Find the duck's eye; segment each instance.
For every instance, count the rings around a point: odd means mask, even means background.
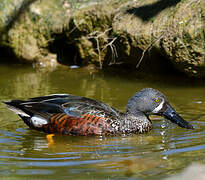
[[[157,98],[153,100],[156,102],[157,103],[161,102],[160,101],[160,99]]]

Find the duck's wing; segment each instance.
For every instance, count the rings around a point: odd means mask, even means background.
[[[89,98],[79,96],[75,96],[67,94],[57,94],[53,95],[39,97],[31,98],[25,101],[17,100],[13,100],[4,102],[8,108],[18,114],[24,121],[28,126],[32,128],[39,129],[43,127],[48,127],[49,123],[49,127],[53,126],[63,120],[63,124],[67,124],[67,128],[71,128],[73,122],[82,122],[82,124],[86,124],[89,119],[92,119],[94,123],[94,121],[112,118],[116,118],[119,116],[119,112],[113,108],[99,101],[94,100]],[[56,127],[63,128],[59,125],[56,125]]]
[[[54,113],[58,113],[63,112],[71,116],[80,116],[84,114],[88,114],[93,115],[106,117],[107,116],[118,116],[119,112],[115,109],[100,101],[99,101],[89,98],[67,94],[55,94],[53,95],[45,96],[33,98],[31,98],[23,103],[25,107],[26,106],[30,109],[38,111],[52,114]]]

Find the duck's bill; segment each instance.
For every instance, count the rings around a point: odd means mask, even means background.
[[[194,128],[190,123],[186,121],[179,115],[177,113],[170,105],[168,105],[166,110],[162,113],[164,117],[168,119],[172,122],[183,128],[191,129],[195,129]]]

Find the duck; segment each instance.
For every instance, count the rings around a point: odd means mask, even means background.
[[[158,90],[151,88],[144,88],[133,95],[128,101],[125,112],[121,112],[100,101],[85,97],[68,94],[54,94],[31,98],[27,100],[16,100],[4,101],[8,109],[9,109],[18,115],[25,123],[29,127],[38,131],[41,131],[48,134],[72,135],[76,136],[103,135],[133,134],[131,133],[140,134],[148,132],[152,129],[152,123],[149,117],[151,115],[157,115],[162,116],[181,127],[188,129],[194,129],[194,127],[188,122],[183,119],[174,109],[170,104],[164,94]]]

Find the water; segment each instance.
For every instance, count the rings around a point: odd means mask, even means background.
[[[2,179],[101,179],[111,179],[115,180],[122,179],[130,180],[135,179],[163,179],[181,172],[188,166],[193,163],[205,164],[205,86],[203,82],[195,82],[185,79],[165,77],[145,77],[137,78],[132,74],[127,76],[125,72],[112,73],[104,72],[94,72],[90,73],[85,69],[78,69],[60,68],[56,70],[32,69],[31,67],[18,65],[0,65],[0,100],[21,99],[55,93],[68,93],[92,98],[100,100],[124,112],[125,106],[129,97],[142,88],[149,87],[157,88],[166,94],[171,103],[179,113],[183,117],[194,125],[195,130],[189,130],[181,128],[160,117],[152,117],[153,121],[153,130],[147,134],[115,137],[85,137],[55,136],[53,144],[48,142],[45,134],[28,129],[26,125],[14,114],[10,111],[1,103],[0,108],[0,175]]]

